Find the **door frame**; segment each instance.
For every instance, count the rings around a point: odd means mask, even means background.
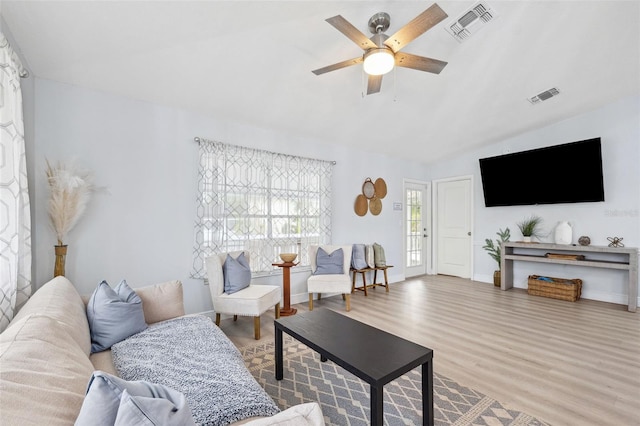
[[[432,220],[433,224],[432,231],[432,260],[433,274],[438,274],[437,266],[438,252],[437,254],[438,242],[438,225],[439,221],[438,214],[438,189],[440,184],[450,182],[468,180],[470,184],[469,199],[469,216],[471,237],[469,241],[469,255],[470,279],[473,279],[474,273],[474,239],[475,235],[474,222],[474,175],[461,175],[459,176],[433,180],[432,203]]]
[[[407,210],[405,194],[406,195],[407,184],[425,186],[424,203],[422,211],[423,223],[427,229],[427,237],[423,247],[427,252],[423,259],[425,263],[425,274],[433,274],[433,229],[432,186],[432,182],[405,178],[403,182],[402,196],[404,208],[402,217],[403,243],[402,242],[403,252],[402,258],[403,264],[403,273],[406,278],[407,248],[407,241],[406,237],[407,233],[406,208]]]

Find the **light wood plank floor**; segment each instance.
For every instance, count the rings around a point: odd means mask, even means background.
[[[574,303],[527,295],[526,290],[516,289],[504,292],[490,284],[439,275],[420,277],[391,285],[389,294],[382,287],[371,291],[366,298],[362,292],[352,294],[352,310],[346,313],[341,296],[324,298],[314,304],[314,309],[331,309],[433,349],[434,353],[434,371],[494,398],[509,408],[525,412],[553,425],[640,425],[640,313],[627,313],[626,306],[583,300]],[[238,347],[253,343],[253,320],[241,317],[235,324],[231,319],[221,321],[221,328]],[[262,318],[262,339],[273,339],[273,310]],[[300,312],[307,311],[307,304],[294,305]]]

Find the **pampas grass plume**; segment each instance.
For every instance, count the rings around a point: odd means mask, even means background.
[[[58,245],[62,245],[69,231],[75,226],[85,210],[91,195],[95,188],[93,182],[93,177],[91,173],[78,169],[73,163],[68,165],[59,162],[53,166],[47,159],[46,174],[50,190],[50,196],[48,208],[48,213],[58,241]]]

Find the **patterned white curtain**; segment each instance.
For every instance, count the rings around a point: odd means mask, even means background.
[[[302,266],[309,265],[307,250],[308,244],[323,244],[331,242],[331,190],[332,162],[287,155],[200,139],[200,158],[197,215],[195,227],[195,241],[192,277],[202,279],[207,278],[203,260],[211,254],[245,249],[249,252],[252,272],[259,274],[273,273],[276,268],[271,263],[280,262],[279,253],[297,253]]]
[[[27,75],[17,55],[10,46],[4,34],[0,33],[0,142],[2,148],[0,152],[0,204],[1,208],[0,233],[0,331],[4,330],[14,315],[15,310],[28,299],[31,293],[31,249],[30,206],[28,193],[21,86],[19,77]]]

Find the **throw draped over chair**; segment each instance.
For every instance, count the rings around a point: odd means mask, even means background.
[[[216,314],[215,322],[219,327],[221,314],[234,315],[234,322],[238,316],[252,316],[254,320],[254,333],[256,341],[260,339],[260,316],[270,308],[275,306],[275,318],[280,318],[280,310],[281,290],[279,286],[267,285],[256,285],[252,284],[242,290],[229,294],[225,293],[224,286],[223,266],[228,253],[235,259],[243,252],[241,251],[222,253],[205,258],[206,267],[213,307]],[[249,262],[249,254],[245,251],[245,257]]]
[[[313,294],[318,293],[318,300],[321,300],[321,293],[341,293],[346,303],[346,311],[350,311],[350,297],[352,290],[352,281],[349,274],[351,261],[352,245],[309,245],[309,253],[312,275],[308,278],[307,283],[309,295],[309,311],[313,310]],[[316,258],[319,246],[328,254],[332,253],[336,250],[342,248],[343,252],[343,274],[337,274],[315,275],[317,268]]]

